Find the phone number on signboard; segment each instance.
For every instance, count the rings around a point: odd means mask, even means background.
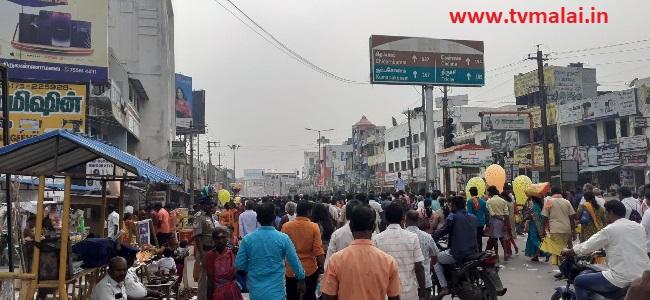
[[[69,85],[65,84],[57,84],[37,83],[10,83],[9,87],[11,88],[9,89],[29,89],[36,90],[34,89],[49,90],[56,90],[61,91],[74,90]]]

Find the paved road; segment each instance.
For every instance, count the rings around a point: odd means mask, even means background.
[[[500,262],[501,268],[499,274],[505,287],[508,287],[508,293],[499,299],[510,300],[540,300],[549,299],[553,293],[556,286],[565,284],[565,281],[555,281],[553,275],[557,274],[557,267],[549,263],[539,262],[533,262],[523,254],[525,247],[526,237],[520,236],[517,240],[520,249],[520,253],[514,256],[507,262]],[[187,274],[192,274],[191,263]],[[248,295],[244,294],[244,299],[249,300]],[[190,286],[195,287],[195,283],[190,283]],[[451,299],[447,297],[444,299]]]

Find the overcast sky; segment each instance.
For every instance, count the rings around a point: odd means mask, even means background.
[[[533,70],[535,62],[519,63],[541,43],[543,52],[556,52],[549,63],[562,66],[578,61],[596,69],[602,90],[624,89],[632,79],[650,76],[650,41],[608,48],[561,54],[563,52],[648,39],[650,1],[630,0],[606,1],[508,0],[283,0],[247,1],[231,0],[243,11],[287,46],[319,67],[346,79],[368,82],[369,73],[368,37],[373,34],[476,40],[485,40],[486,86],[479,88],[452,88],[452,94],[469,93],[471,105],[489,107],[514,103],[512,76],[516,74]],[[364,115],[376,125],[390,126],[392,115],[403,121],[402,110],[420,105],[420,96],[413,87],[343,83],[326,77],[293,60],[243,24],[219,5],[218,1],[245,20],[226,0],[173,0],[175,17],[175,51],[177,72],[193,77],[193,89],[206,89],[206,111],[209,133],[201,137],[201,151],[207,155],[206,140],[242,145],[237,154],[237,175],[242,177],[244,168],[276,169],[289,172],[302,169],[304,151],[317,151],[317,133],[305,131],[305,127],[336,130],[323,135],[340,144],[351,135],[351,126]],[[508,11],[512,8],[522,11],[559,10],[563,5],[577,10],[579,4],[609,13],[609,24],[592,25],[451,24],[447,12],[464,10],[477,11],[483,10]],[[233,152],[224,147],[217,150],[225,153],[221,163],[232,168]],[[639,62],[615,63],[633,60],[644,60]]]

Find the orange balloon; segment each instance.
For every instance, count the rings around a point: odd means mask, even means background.
[[[486,182],[488,186],[495,185],[499,192],[503,192],[504,187],[506,179],[506,173],[503,167],[497,164],[493,164],[487,168],[485,172],[485,176]]]

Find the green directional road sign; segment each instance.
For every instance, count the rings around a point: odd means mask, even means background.
[[[485,82],[484,57],[484,45],[482,41],[473,41],[407,37],[372,35],[370,39],[371,73],[371,83],[376,84],[436,85],[461,86],[483,86]]]

